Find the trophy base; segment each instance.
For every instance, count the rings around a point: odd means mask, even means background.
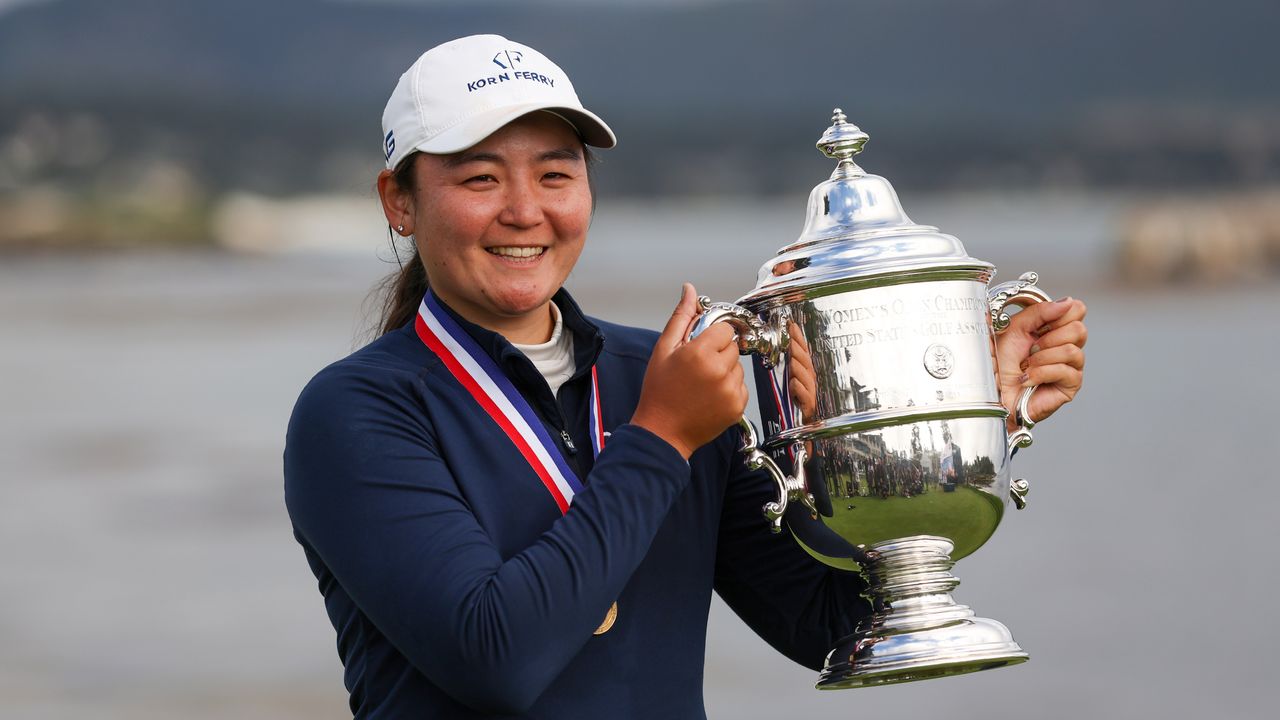
[[[976,617],[967,606],[956,604],[948,592],[960,583],[950,572],[952,542],[940,537],[919,536],[876,544],[870,548],[877,559],[862,572],[868,581],[868,594],[880,609],[861,623],[857,631],[839,642],[829,655],[816,687],[821,690],[844,689],[908,682],[996,668],[1025,662],[1029,657],[1013,639],[1008,629],[997,621]]]

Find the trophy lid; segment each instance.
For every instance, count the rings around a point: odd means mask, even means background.
[[[777,255],[761,267],[756,288],[738,302],[751,308],[778,297],[787,298],[799,292],[811,297],[863,286],[892,284],[930,279],[975,279],[985,283],[993,275],[994,266],[969,256],[957,238],[939,231],[936,227],[916,224],[906,215],[892,186],[885,178],[867,173],[851,159],[860,152],[870,136],[849,121],[838,107],[833,112],[832,123],[815,145],[824,155],[839,162],[829,179],[814,187],[809,197],[805,224],[798,239],[778,251]]]

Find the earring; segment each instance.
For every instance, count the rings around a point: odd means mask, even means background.
[[[405,231],[405,228],[403,224],[399,224],[396,228],[397,232],[403,235]]]

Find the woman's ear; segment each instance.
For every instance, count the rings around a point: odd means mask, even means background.
[[[410,191],[400,186],[396,179],[394,171],[385,168],[379,174],[377,180],[377,187],[384,213],[389,226],[402,236],[407,237],[413,234],[414,230],[413,197]]]

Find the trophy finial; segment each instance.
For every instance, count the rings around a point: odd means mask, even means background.
[[[845,177],[863,174],[851,158],[860,153],[869,136],[855,125],[848,122],[845,114],[841,108],[834,108],[832,116],[832,124],[817,142],[816,147],[829,158],[839,160],[836,173]]]

